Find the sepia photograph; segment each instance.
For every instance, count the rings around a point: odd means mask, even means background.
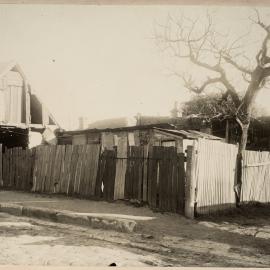
[[[66,269],[83,267],[177,267],[270,268],[270,3],[247,0],[233,2],[168,0],[147,1],[101,0],[4,1],[0,0],[0,268],[11,267],[38,267]]]

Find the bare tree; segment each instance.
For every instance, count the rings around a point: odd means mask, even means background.
[[[238,162],[241,161],[243,151],[246,147],[248,132],[252,111],[255,101],[257,95],[262,88],[267,87],[268,78],[270,77],[270,57],[268,44],[270,40],[270,25],[264,23],[259,12],[255,8],[253,16],[249,17],[250,23],[250,31],[243,35],[232,39],[222,31],[217,31],[213,22],[213,18],[207,13],[204,20],[200,18],[193,19],[183,16],[175,19],[169,15],[166,25],[159,25],[159,31],[156,32],[156,39],[158,43],[164,50],[172,52],[175,57],[185,62],[187,61],[202,70],[205,77],[203,81],[196,79],[197,71],[191,68],[189,72],[180,72],[176,70],[173,72],[182,79],[186,88],[195,93],[200,94],[204,92],[209,88],[216,91],[222,90],[223,99],[230,98],[234,105],[235,111],[234,116],[241,128],[242,132],[240,142],[239,140]],[[244,39],[250,35],[251,29],[255,27],[257,32],[263,31],[257,41],[255,52],[253,56],[248,55],[249,51],[245,49]],[[235,186],[236,198],[237,203],[239,203],[242,183],[241,182],[241,175],[237,176],[237,185]],[[231,69],[235,70],[236,84],[230,75]],[[243,92],[239,91],[240,85],[245,84]],[[251,39],[245,39],[250,41]]]
[[[242,130],[241,140],[239,142],[239,156],[241,157],[246,145],[252,110],[257,94],[262,88],[267,87],[268,78],[270,77],[270,58],[268,44],[270,40],[270,25],[264,23],[258,11],[254,9],[254,15],[248,18],[250,21],[250,27],[256,26],[263,34],[256,52],[252,57],[248,56],[243,45],[243,40],[251,33],[249,32],[232,40],[223,32],[217,32],[213,23],[212,16],[207,13],[204,21],[198,18],[194,20],[183,16],[176,19],[168,15],[167,24],[159,26],[156,35],[156,39],[163,49],[172,52],[174,56],[184,61],[188,60],[192,64],[202,69],[206,72],[205,80],[201,82],[195,79],[191,69],[190,74],[174,71],[183,81],[186,88],[195,93],[199,94],[210,88],[219,91],[222,87],[224,99],[230,98],[233,102],[236,110],[234,115]],[[239,90],[239,84],[234,84],[229,75],[230,69],[235,69],[238,83],[245,85],[245,90],[241,93]]]

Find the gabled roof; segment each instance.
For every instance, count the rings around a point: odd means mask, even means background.
[[[40,103],[47,112],[49,116],[56,126],[60,127],[60,126],[54,117],[43,103],[38,95],[34,92],[32,90],[30,86],[27,82],[27,79],[22,69],[19,64],[15,61],[12,61],[8,62],[0,62],[0,79],[4,76],[9,72],[12,71],[17,72],[20,74],[27,85],[31,96],[35,96]]]
[[[6,75],[9,71],[14,71],[18,72],[22,76],[25,81],[26,79],[26,77],[20,66],[17,62],[13,61],[9,61],[11,62],[0,62],[0,78],[1,78]]]

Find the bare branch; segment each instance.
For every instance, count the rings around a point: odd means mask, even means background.
[[[219,77],[215,78],[209,78],[199,87],[195,87],[193,81],[191,79],[187,80],[185,78],[181,78],[183,79],[185,84],[184,86],[191,91],[197,94],[198,94],[202,93],[205,89],[207,87],[210,85],[221,82],[221,78]]]
[[[202,28],[202,24],[197,20],[182,17],[181,21],[175,21],[169,17],[169,24],[164,29],[163,43],[168,44],[168,49],[172,50],[174,54],[181,58],[188,58],[193,65],[204,69],[210,76],[198,85],[191,77],[180,76],[184,82],[184,86],[191,91],[197,94],[204,92],[209,87],[213,87],[217,93],[218,87],[222,87],[225,92],[221,101],[216,105],[221,107],[220,111],[215,107],[209,109],[211,114],[232,112],[237,121],[242,129],[242,137],[240,141],[239,154],[245,148],[247,139],[247,130],[249,126],[252,109],[256,96],[262,87],[267,87],[270,79],[270,24],[265,23],[261,17],[259,12],[255,8],[255,16],[249,19],[262,31],[265,36],[258,40],[260,48],[255,57],[249,59],[244,54],[253,51],[245,50],[245,47],[253,46],[254,44],[243,42],[245,37],[249,35],[250,31],[241,36],[236,39],[230,41],[229,37],[226,34],[215,31],[211,18],[208,14],[205,28]],[[237,89],[230,81],[228,66],[241,72],[243,77],[242,81],[247,82],[247,88],[243,96],[239,95]]]
[[[252,71],[247,68],[244,67],[240,65],[229,56],[228,55],[224,55],[222,56],[225,61],[233,66],[240,71],[247,74],[251,75],[252,73]]]
[[[263,23],[260,17],[260,15],[257,9],[255,8],[254,10],[256,14],[257,20],[255,20],[251,18],[249,19],[252,21],[256,24],[257,24],[263,28],[267,33],[270,33],[270,25],[267,25]]]
[[[215,65],[211,65],[207,63],[201,61],[192,54],[190,55],[190,59],[192,63],[197,65],[201,67],[203,67],[209,70],[214,71],[219,73],[222,72],[222,69],[219,64]]]
[[[264,68],[264,65],[270,63],[270,59],[267,55],[267,50],[268,52],[267,44],[269,40],[270,42],[270,31],[265,37],[262,43],[262,46],[260,50],[256,56],[257,63],[260,67]]]
[[[241,102],[236,90],[232,84],[231,84],[227,78],[226,74],[225,73],[224,71],[222,74],[222,82],[226,89],[230,95],[235,105],[235,106],[239,106],[240,102]]]
[[[243,39],[249,36],[251,32],[251,26],[248,31],[234,40],[230,45],[225,46],[225,49],[224,49],[228,55],[234,50],[238,50],[238,49],[242,48],[243,45],[242,44],[240,45],[236,45],[241,41],[243,41]]]

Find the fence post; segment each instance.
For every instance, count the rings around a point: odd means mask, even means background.
[[[0,144],[0,187],[3,187],[3,179],[2,174],[3,176],[2,170],[3,172],[3,168],[2,163],[3,165],[2,160],[2,144]]]
[[[196,186],[195,177],[195,150],[194,146],[187,146],[187,155],[186,174],[185,197],[185,216],[192,219],[194,218],[195,207],[194,209],[195,203],[195,190]]]
[[[236,175],[235,173],[236,179],[234,189],[235,195],[236,207],[240,207],[241,198],[242,180],[242,166],[243,158],[241,153],[239,154],[238,152],[236,159]]]

